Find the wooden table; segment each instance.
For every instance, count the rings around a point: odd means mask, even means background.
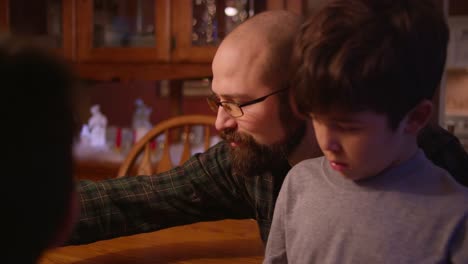
[[[84,245],[63,247],[51,250],[45,254],[39,263],[44,264],[138,264],[161,263],[202,263],[206,264],[241,263],[261,263],[263,259],[263,245],[260,239],[257,224],[252,220],[223,220],[223,221],[199,223],[185,226],[171,228],[154,232],[106,240]]]
[[[74,176],[78,179],[87,179],[97,181],[114,178],[117,176],[118,170],[120,166],[120,163],[107,161],[99,161],[88,159],[76,159],[74,169]]]

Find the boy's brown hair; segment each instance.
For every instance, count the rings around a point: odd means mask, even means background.
[[[303,113],[327,113],[333,110],[341,112],[373,111],[384,114],[388,117],[391,129],[395,129],[405,115],[423,99],[431,99],[440,83],[445,64],[448,38],[448,29],[441,7],[433,0],[334,0],[309,19],[303,26],[296,42],[293,59],[293,94],[298,104],[299,111]]]

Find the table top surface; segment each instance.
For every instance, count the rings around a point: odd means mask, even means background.
[[[171,228],[153,232],[100,241],[85,245],[61,247],[46,252],[38,264],[118,264],[181,263],[220,263],[262,263],[264,250],[259,234],[257,223],[253,220],[224,220],[213,222],[207,222]]]

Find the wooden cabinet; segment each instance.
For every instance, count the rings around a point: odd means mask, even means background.
[[[20,0],[9,1],[7,0],[0,0],[0,32],[9,32],[15,35],[31,35],[35,41],[53,49],[66,58],[72,60],[74,56],[73,16],[73,1],[53,0],[34,0],[36,1]]]
[[[173,61],[184,62],[188,61],[193,62],[211,62],[216,51],[217,47],[224,37],[238,25],[246,20],[253,14],[266,9],[265,5],[265,1],[241,0],[230,0],[206,1],[198,0],[193,1],[181,0],[173,0],[171,3],[171,42],[172,46],[171,53],[171,57]]]
[[[76,18],[77,50],[77,60],[81,62],[167,62],[170,60],[169,55],[169,37],[170,33],[169,20],[170,0],[78,0],[76,4],[76,13],[79,14]]]
[[[218,46],[222,39],[238,25],[257,13],[267,10],[282,9],[290,10],[300,14],[302,13],[303,0],[210,0],[171,0],[171,59],[174,61],[183,62],[187,61],[194,62],[211,62]]]
[[[269,9],[288,9],[300,12],[302,5],[302,0],[171,0],[37,0],[33,1],[23,0],[0,0],[0,31],[9,31],[14,34],[32,34],[37,39],[72,61],[80,75],[85,79],[104,80],[116,79],[125,80],[144,79],[149,80],[195,78],[211,76],[211,61],[219,44],[226,34],[254,14]]]
[[[174,61],[187,61],[210,62],[214,55],[219,41],[219,29],[217,24],[220,6],[215,5],[215,9],[206,1],[201,1],[173,0],[171,12],[171,24],[172,28],[171,37],[171,55]],[[201,34],[197,34],[197,28],[204,32]],[[226,2],[222,0],[220,2]],[[194,17],[194,11],[196,12]]]

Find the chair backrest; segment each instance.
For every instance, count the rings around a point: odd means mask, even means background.
[[[133,172],[139,175],[150,175],[154,173],[160,173],[168,170],[172,168],[174,163],[171,157],[171,146],[177,145],[183,148],[181,152],[181,158],[177,164],[182,164],[191,157],[193,144],[191,135],[191,128],[195,126],[203,126],[203,140],[198,145],[202,147],[203,152],[211,146],[211,132],[214,127],[216,117],[207,115],[183,115],[167,119],[157,124],[134,145],[129,152],[119,169],[117,177],[121,177]],[[153,165],[152,144],[154,144],[156,138],[161,138],[160,135],[164,135],[162,141],[164,142],[156,142],[160,145],[156,148],[160,151],[160,158]]]

